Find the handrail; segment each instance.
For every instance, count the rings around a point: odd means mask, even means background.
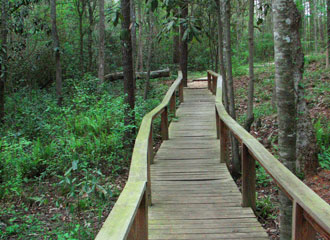
[[[148,239],[148,205],[151,205],[151,192],[150,169],[150,164],[152,164],[153,158],[152,125],[154,119],[161,113],[161,129],[163,141],[168,139],[168,108],[175,116],[176,106],[176,90],[179,89],[179,96],[180,102],[183,102],[183,91],[182,72],[179,70],[178,77],[167,92],[161,103],[149,113],[145,115],[141,123],[139,131],[135,142],[129,174],[128,180],[124,188],[117,201],[102,227],[95,239],[102,240]]]
[[[226,162],[226,144],[228,141],[228,130],[234,135],[241,144],[242,150],[242,206],[255,208],[255,200],[256,196],[255,191],[255,160],[259,162],[260,164],[273,179],[282,190],[293,202],[293,239],[298,240],[315,239],[316,231],[330,239],[330,205],[328,204],[312,190],[307,186],[279,161],[256,139],[235,121],[227,112],[222,102],[222,76],[212,71],[208,71],[208,76],[209,88],[216,96],[216,113],[218,138],[220,138],[221,151],[220,162]]]

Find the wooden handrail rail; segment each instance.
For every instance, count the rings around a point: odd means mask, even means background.
[[[182,72],[179,70],[178,77],[167,92],[161,103],[149,113],[145,115],[141,123],[139,131],[135,141],[128,180],[124,188],[112,210],[95,239],[98,240],[113,240],[136,239],[148,240],[148,205],[151,205],[151,193],[150,170],[150,165],[153,161],[152,130],[152,124],[154,119],[160,114],[162,115],[162,124],[163,140],[168,139],[168,107],[175,115],[175,103],[176,91],[178,88],[180,102],[183,102],[183,91]]]
[[[209,81],[217,81],[217,83],[208,84],[211,88],[211,92],[216,93],[217,132],[220,139],[221,149],[221,161],[226,162],[226,144],[228,135],[227,131],[230,131],[238,140],[241,144],[242,150],[242,177],[243,181],[242,190],[242,206],[255,208],[255,160],[259,162],[260,164],[273,179],[282,190],[293,202],[293,240],[299,240],[314,239],[316,231],[330,239],[330,205],[328,204],[312,190],[307,186],[279,161],[256,139],[235,121],[226,111],[222,101],[222,76],[212,71],[208,71]],[[212,86],[217,86],[215,90]]]

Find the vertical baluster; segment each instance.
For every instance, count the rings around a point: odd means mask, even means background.
[[[170,139],[168,137],[168,111],[166,106],[164,109],[164,110],[161,115],[161,130],[162,140],[166,140]]]
[[[217,139],[220,139],[220,121],[219,114],[215,105],[216,122],[216,125]]]
[[[148,205],[151,206],[152,204],[151,187],[151,180],[150,165],[153,164],[154,160],[153,143],[153,128],[151,123],[149,138],[148,141],[148,152],[147,159],[147,178],[148,176],[147,183],[147,197]]]
[[[129,240],[148,240],[148,213],[147,196],[147,192],[145,191],[137,212],[132,226],[127,238]]]
[[[304,211],[302,207],[295,201],[293,203],[293,216],[292,214],[293,219],[292,224],[293,222],[292,233],[292,239],[295,240],[314,240],[316,236],[316,233],[314,229],[311,224],[307,221],[304,215]]]
[[[183,87],[183,82],[181,82],[179,86],[179,97],[180,103],[184,102]]]
[[[226,158],[227,154],[227,150],[228,136],[226,127],[223,121],[221,119],[220,122],[220,163],[227,163],[227,159]]]
[[[208,90],[212,91],[211,86],[211,76],[209,72],[207,72],[207,76],[208,86]]]
[[[174,118],[176,115],[176,96],[175,91],[171,98],[170,103],[170,109],[171,115],[172,113]]]
[[[255,212],[256,206],[256,176],[255,159],[249,154],[248,149],[244,143],[242,143],[242,155],[241,153],[242,169],[242,207],[251,207]]]

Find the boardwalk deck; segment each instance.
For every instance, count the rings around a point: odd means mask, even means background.
[[[220,164],[219,142],[216,138],[216,132],[214,106],[214,96],[206,89],[196,89],[186,88],[184,92],[185,100],[177,111],[178,120],[171,123],[169,134],[170,140],[164,141],[155,157],[154,162],[151,166],[151,177],[153,206],[149,208],[149,240],[165,240],[197,239],[201,240],[214,239],[268,239],[266,232],[260,225],[251,209],[241,207],[241,195],[227,169],[225,164]]]

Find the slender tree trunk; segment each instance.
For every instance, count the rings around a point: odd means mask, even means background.
[[[133,67],[134,70],[137,64],[137,62],[135,62],[136,56],[136,15],[135,0],[131,0],[130,6],[131,24],[131,33],[132,49]],[[136,89],[136,80],[135,71],[133,71],[133,81],[134,89]]]
[[[3,121],[5,114],[5,85],[7,78],[7,61],[8,57],[7,48],[8,50],[7,44],[8,26],[7,28],[8,14],[8,0],[2,0],[1,3],[1,27],[0,32],[1,30],[1,36],[0,55],[2,60],[2,64],[0,66],[0,122],[4,122]]]
[[[326,61],[326,67],[329,68],[329,59],[330,55],[329,57],[330,49],[330,0],[327,0],[327,44]]]
[[[98,77],[100,80],[101,85],[104,81],[104,77],[105,57],[105,23],[104,4],[104,0],[99,0],[99,16],[100,14],[99,21],[99,58]]]
[[[93,38],[92,38],[94,23],[94,12],[96,4],[95,5],[95,0],[93,1],[88,1],[88,15],[89,19],[88,36],[88,71],[90,72],[92,71],[93,59]]]
[[[137,71],[143,72],[143,40],[142,36],[143,28],[143,18],[141,6],[142,3],[140,2],[139,1],[137,11],[139,24],[138,27],[138,50],[136,64],[135,72],[139,72]]]
[[[63,98],[62,93],[62,77],[61,58],[60,46],[57,28],[56,15],[56,0],[52,0],[50,1],[51,9],[51,13],[52,31],[53,45],[55,53],[56,74],[56,92],[58,100],[58,105],[61,106]]]
[[[179,64],[180,62],[180,37],[179,28],[176,26],[174,26],[173,29],[173,34],[174,32],[173,39],[173,63],[175,64]],[[176,8],[174,11],[174,16],[177,17],[178,17],[178,11]]]
[[[293,38],[293,58],[294,70],[293,75],[294,79],[295,87],[297,110],[297,128],[296,151],[296,166],[299,171],[305,173],[305,175],[313,174],[316,172],[318,165],[318,159],[317,155],[318,149],[317,145],[315,132],[312,121],[306,101],[304,97],[305,95],[305,91],[304,86],[307,84],[303,77],[304,69],[304,55],[301,42],[300,36],[301,20],[301,16],[295,4],[292,0],[290,8],[291,12],[290,14],[292,25],[291,31]]]
[[[85,11],[86,5],[86,1],[84,0],[77,0],[77,9],[79,20],[79,40],[80,64],[80,70],[82,75],[84,72],[84,51],[84,44],[83,37],[84,39],[83,24],[83,18]]]
[[[124,142],[125,147],[129,149],[129,151],[132,150],[134,142],[132,138],[134,133],[134,128],[129,127],[135,124],[134,106],[135,104],[134,82],[133,73],[133,66],[131,34],[131,30],[130,25],[131,25],[130,12],[130,0],[121,0],[121,12],[123,17],[122,24],[122,34],[121,32],[122,40],[122,48],[123,64],[124,80],[124,84],[125,102],[127,105],[125,116],[124,123],[128,128],[125,133],[125,137]]]
[[[249,133],[252,124],[254,120],[253,108],[254,92],[254,0],[249,0],[249,20],[248,29],[249,39],[248,37],[249,43],[249,75],[248,98],[247,115],[247,119],[244,127]]]
[[[225,0],[225,34],[226,42],[225,47],[226,51],[227,71],[226,70],[227,76],[228,89],[229,105],[229,112],[230,116],[234,119],[236,119],[235,105],[234,98],[234,91],[232,71],[232,57],[231,42],[230,23],[231,11],[230,0]],[[241,164],[239,156],[239,152],[238,143],[236,139],[231,135],[232,157],[232,174],[237,178],[240,174],[241,168]]]
[[[274,32],[275,54],[275,74],[277,99],[279,138],[279,156],[281,162],[290,170],[295,173],[296,145],[296,110],[295,105],[294,74],[293,51],[293,38],[290,19],[292,3],[292,0],[273,0],[274,22]],[[292,216],[292,203],[281,190],[280,195],[280,234],[281,240],[291,240]]]
[[[220,0],[216,0],[217,7],[218,27],[218,35],[219,55],[219,62],[220,72],[222,76],[223,83],[222,87],[223,91],[223,99],[226,110],[229,112],[228,99],[227,83],[225,65],[224,59],[223,44],[223,30],[222,13],[222,9]]]
[[[147,74],[145,88],[144,95],[144,99],[146,100],[148,96],[148,94],[150,83],[150,77],[151,67],[150,67],[152,55],[153,45],[152,37],[153,33],[153,20],[151,13],[152,14],[150,11],[148,18],[149,16],[149,29],[148,44],[149,42],[148,50],[146,67],[147,69]]]
[[[186,30],[186,26],[185,28],[182,23],[180,26],[180,68],[182,72],[183,78],[183,83],[186,88],[187,84],[187,74],[188,68],[187,70],[188,58],[188,45],[187,40],[183,40],[183,37]],[[182,19],[186,19],[188,16],[188,4],[185,2],[184,2],[182,7],[181,8],[181,17]]]

